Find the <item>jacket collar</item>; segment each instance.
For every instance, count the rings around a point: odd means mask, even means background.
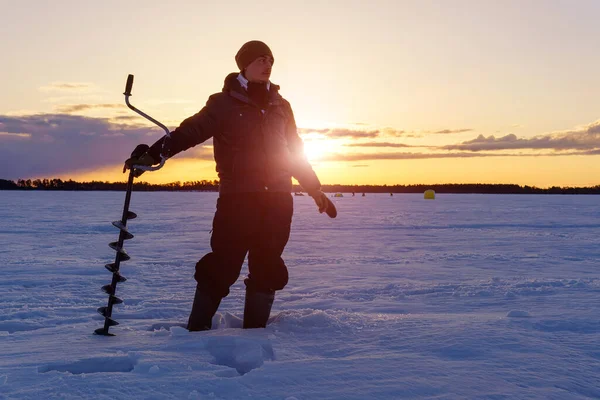
[[[242,73],[239,73],[237,77],[237,78],[241,85],[245,90],[248,90],[248,83],[249,81],[244,76]],[[267,90],[270,90],[271,82],[269,81],[266,86],[267,86]]]
[[[222,91],[228,94],[235,99],[259,108],[261,108],[249,98],[245,88],[242,86],[242,82],[237,77],[242,75],[238,72],[227,74]],[[279,92],[280,87],[277,85],[269,82],[269,105],[279,105],[283,99]]]

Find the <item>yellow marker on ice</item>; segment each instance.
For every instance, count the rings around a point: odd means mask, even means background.
[[[431,200],[435,199],[435,191],[431,189],[429,189],[424,192],[424,199],[428,199]]]

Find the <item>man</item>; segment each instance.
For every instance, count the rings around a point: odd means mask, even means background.
[[[284,288],[288,281],[288,271],[281,256],[289,237],[293,211],[292,176],[296,178],[307,193],[312,196],[321,213],[327,210],[329,201],[320,188],[320,181],[304,156],[303,143],[298,135],[291,105],[278,93],[279,87],[269,81],[274,60],[270,47],[260,41],[249,41],[242,46],[234,58],[240,71],[226,76],[222,92],[211,95],[206,104],[198,113],[186,119],[173,132],[154,143],[145,154],[126,160],[125,167],[157,164],[162,157],[169,158],[212,137],[217,171],[220,180],[219,193],[210,244],[212,251],[202,257],[196,265],[194,276],[197,282],[195,297],[188,323],[188,331],[211,330],[211,321],[220,303],[239,276],[243,262],[248,253],[249,274],[245,281],[246,289],[243,328],[265,327],[269,316],[276,291]]]

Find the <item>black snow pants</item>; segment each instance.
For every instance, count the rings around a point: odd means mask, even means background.
[[[197,264],[194,276],[200,288],[208,291],[213,298],[220,299],[228,295],[230,286],[234,284],[239,277],[243,263],[248,253],[249,276],[244,280],[248,289],[266,292],[283,289],[289,280],[287,268],[281,256],[289,238],[293,211],[293,198],[291,193],[279,192],[264,192],[262,193],[241,193],[221,195],[217,202],[217,208],[213,221],[213,229],[210,243],[212,251],[203,256]]]

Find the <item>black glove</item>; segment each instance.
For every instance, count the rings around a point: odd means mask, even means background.
[[[333,203],[327,197],[327,195],[320,190],[312,190],[307,192],[313,198],[315,202],[318,207],[319,212],[321,213],[325,212],[330,218],[336,218],[337,214],[337,211]]]
[[[127,169],[131,169],[134,165],[138,165],[151,166],[157,163],[152,156],[148,154],[149,146],[145,144],[139,144],[134,150],[131,154],[131,157],[126,160],[123,169],[123,174]],[[137,177],[141,176],[145,171],[138,169],[134,169],[134,176]]]

